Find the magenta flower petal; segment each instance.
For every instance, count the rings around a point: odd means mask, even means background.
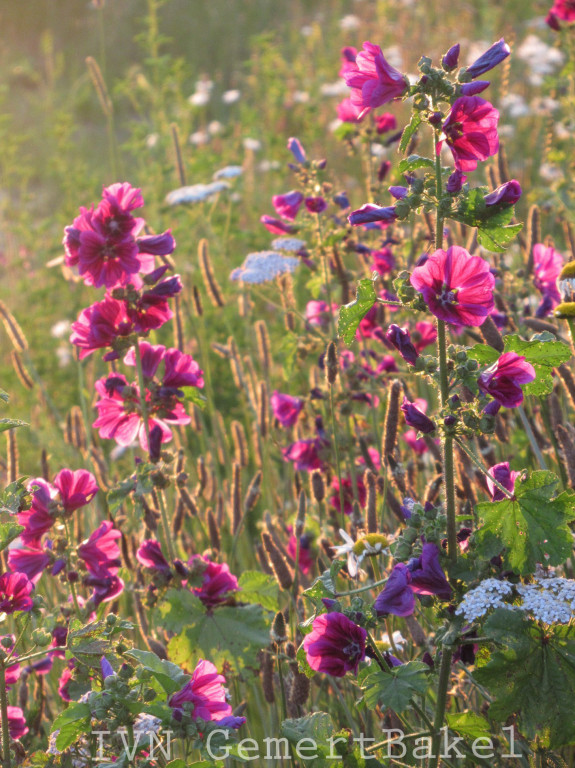
[[[365,659],[365,652],[367,632],[349,619],[343,614],[335,612],[321,615],[314,620],[312,632],[305,636],[303,645],[309,665],[313,670],[331,675],[335,677],[343,677],[349,670],[357,675],[359,663]]]

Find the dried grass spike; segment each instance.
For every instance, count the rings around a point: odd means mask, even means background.
[[[174,123],[171,123],[170,128],[176,163],[176,167],[180,186],[186,186],[186,174],[181,149],[181,142],[180,142],[178,126]]]
[[[10,429],[6,431],[7,449],[7,480],[8,484],[15,483],[19,476],[19,454],[15,429]]]
[[[265,374],[269,375],[271,367],[271,348],[269,335],[266,323],[262,320],[258,320],[254,325],[256,333],[260,363]]]
[[[392,455],[395,449],[399,418],[400,406],[401,382],[397,379],[392,382],[389,393],[384,427],[384,431],[382,445],[382,455],[385,462],[388,463],[388,456]]]
[[[275,576],[280,586],[284,590],[290,590],[293,584],[293,577],[285,559],[275,544],[270,534],[266,532],[262,532],[262,538],[263,544],[268,556]]]
[[[28,342],[21,328],[13,315],[4,303],[0,300],[0,316],[5,328],[14,348],[21,352],[28,350]]]
[[[211,301],[214,306],[220,308],[224,306],[224,301],[221,289],[215,277],[212,263],[210,258],[208,240],[202,239],[198,246],[198,255],[200,267],[206,290]]]
[[[93,57],[89,56],[85,60],[91,80],[93,84],[104,115],[108,118],[112,116],[113,112],[113,105],[108,92],[101,70],[97,62]]]
[[[20,381],[25,388],[29,390],[33,389],[34,385],[34,381],[28,372],[23,362],[19,351],[14,348],[11,352],[11,358],[14,369]]]

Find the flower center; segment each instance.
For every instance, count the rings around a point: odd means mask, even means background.
[[[353,660],[362,655],[362,651],[360,645],[356,642],[352,642],[347,646],[343,649],[343,653],[351,660]]]
[[[439,294],[438,299],[439,303],[443,305],[453,305],[457,304],[457,297],[458,289],[451,289],[447,284],[443,284],[441,293]]]

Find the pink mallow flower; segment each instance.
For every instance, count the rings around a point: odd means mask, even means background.
[[[510,493],[514,493],[515,480],[521,473],[510,469],[509,462],[502,462],[490,467],[488,471],[490,476],[487,476],[487,486],[493,502],[503,500],[506,498],[503,492],[496,486],[491,478],[492,477]]]
[[[7,708],[8,728],[11,739],[18,740],[29,732],[23,710],[20,707],[8,705]],[[1,713],[0,715],[0,723],[1,721]]]
[[[360,117],[362,113],[362,108],[356,104],[348,97],[339,102],[336,107],[337,115],[338,119],[345,123],[351,123],[353,124],[361,122],[364,116]]]
[[[192,674],[191,678],[181,690],[173,694],[167,703],[172,709],[175,720],[181,721],[184,711],[189,712],[193,720],[213,721],[217,722],[223,727],[236,729],[246,722],[245,717],[233,717],[232,708],[227,699],[225,686],[226,681],[224,676],[219,674],[213,663],[205,660],[199,660]]]
[[[53,485],[59,490],[61,504],[66,512],[70,513],[86,505],[92,500],[99,490],[94,475],[87,470],[81,469],[74,471],[67,469],[63,469],[55,476]]]
[[[356,62],[357,54],[357,49],[351,46],[343,47],[340,52],[341,67],[339,71],[339,76],[343,78],[346,72],[357,71],[357,66]]]
[[[330,324],[329,313],[330,311],[327,302],[320,300],[311,300],[306,304],[305,317],[310,325],[326,329]],[[336,313],[338,309],[338,305],[336,303],[332,303],[331,308],[332,313]]]
[[[457,170],[464,172],[476,170],[478,160],[483,161],[497,153],[499,148],[499,141],[497,131],[497,125],[499,118],[499,113],[491,103],[477,96],[463,96],[455,100],[443,125],[443,132],[447,143],[452,152]]]
[[[142,542],[136,553],[136,558],[140,564],[149,569],[163,573],[167,575],[171,573],[171,569],[161,550],[161,547],[158,541],[149,539]]]
[[[395,259],[390,249],[386,247],[379,250],[372,251],[371,256],[373,260],[372,265],[372,269],[383,276],[387,274],[393,270],[395,266]]]
[[[32,493],[32,500],[30,508],[17,514],[18,523],[24,526],[24,530],[20,535],[21,540],[27,545],[34,547],[38,546],[42,537],[54,525],[54,517],[52,513],[55,509],[58,490],[42,478],[32,478],[27,485],[27,490]]]
[[[78,546],[77,551],[78,557],[83,560],[89,573],[83,580],[84,584],[94,588],[92,598],[97,606],[102,602],[108,602],[115,598],[123,591],[124,583],[117,575],[121,563],[120,550],[117,542],[121,537],[121,532],[113,528],[113,523],[105,520],[90,536],[87,540]]]
[[[0,612],[10,614],[19,611],[30,611],[33,606],[33,601],[30,595],[34,589],[34,585],[24,573],[16,572],[11,573],[5,573],[0,576]]]
[[[549,27],[556,31],[558,31],[561,27],[560,21],[569,24],[575,23],[575,4],[574,0],[554,0],[552,7],[551,7],[545,20]]]
[[[225,563],[220,564],[211,560],[206,556],[202,557],[194,554],[188,561],[188,566],[198,565],[202,567],[202,582],[201,586],[192,588],[192,592],[197,596],[206,607],[211,608],[225,601],[231,592],[235,592],[239,590],[238,580],[236,576],[230,572],[229,566]]]
[[[342,73],[347,85],[352,89],[351,96],[352,102],[361,108],[360,119],[371,110],[391,101],[402,97],[408,88],[408,81],[400,72],[392,67],[386,60],[379,46],[366,41],[363,45],[363,50],[357,54],[355,63],[357,67],[356,71],[352,69]]]
[[[295,189],[285,194],[273,196],[272,201],[274,207],[278,215],[289,221],[293,221],[296,217],[299,210],[303,202],[304,198],[303,194]]]
[[[300,413],[304,405],[304,401],[302,399],[285,394],[283,394],[275,389],[270,398],[273,414],[283,427],[288,428],[293,426],[297,421]]]
[[[493,292],[495,281],[487,261],[478,256],[471,256],[463,247],[453,246],[446,251],[440,249],[434,252],[423,265],[414,269],[411,278],[411,284],[421,293],[431,312],[437,317],[454,325],[481,326],[494,307]]]
[[[303,644],[308,663],[314,671],[322,672],[335,677],[344,677],[349,670],[357,675],[359,663],[365,659],[367,631],[348,619],[343,613],[333,612],[318,616],[313,623],[311,632],[305,636]]]
[[[182,387],[193,387],[202,388],[204,384],[203,373],[192,357],[175,349],[167,349],[160,345],[154,346],[146,342],[139,342],[143,371],[146,382],[146,397],[150,434],[157,426],[161,431],[161,443],[169,442],[172,438],[172,432],[169,425],[188,425],[191,420],[182,403],[183,396]],[[141,412],[138,386],[134,383],[130,385],[123,374],[114,374],[97,381],[95,387],[100,397],[96,404],[99,414],[93,426],[100,430],[100,437],[116,440],[119,445],[128,446],[138,438],[142,449],[148,450],[147,439]],[[136,366],[135,352],[132,347],[123,359],[126,365]],[[164,370],[160,381],[155,377],[162,362]]]
[[[501,355],[498,360],[482,372],[478,379],[479,388],[484,394],[489,395],[501,406],[510,408],[517,407],[523,402],[524,397],[521,386],[535,380],[536,372],[532,365],[526,361],[525,357],[513,352],[508,352]]]
[[[435,343],[437,338],[437,329],[434,323],[426,321],[420,321],[415,324],[415,328],[411,333],[411,340],[415,347],[415,348],[419,354],[428,346]]]
[[[66,227],[64,241],[67,266],[76,266],[86,285],[110,288],[120,285],[125,285],[139,273],[146,274],[154,269],[154,255],[167,255],[174,250],[175,242],[169,231],[158,236],[137,237],[145,223],[143,219],[133,217],[131,211],[142,206],[143,202],[140,190],[132,188],[128,183],[112,184],[103,190],[103,198],[96,208],[87,209],[83,208],[71,227]]]
[[[350,516],[353,510],[353,503],[355,499],[351,477],[342,477],[343,513]],[[339,479],[334,477],[331,484],[333,492],[328,499],[329,504],[336,509],[338,513],[341,513],[340,486]],[[367,492],[361,476],[356,476],[357,499],[361,507],[365,507]]]
[[[310,472],[316,469],[320,469],[324,466],[319,453],[322,446],[321,438],[306,439],[298,440],[282,450],[282,454],[285,460],[294,462],[296,471],[306,471]]]
[[[534,271],[534,282],[535,286],[542,294],[550,300],[548,310],[549,312],[562,300],[557,286],[557,279],[563,266],[564,259],[561,253],[556,250],[551,246],[547,247],[544,244],[538,243],[533,247]]]

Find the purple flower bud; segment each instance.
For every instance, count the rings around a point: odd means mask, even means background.
[[[158,461],[160,457],[163,433],[161,428],[157,423],[151,430],[149,436],[149,457],[152,462]]]
[[[138,238],[138,248],[140,253],[162,256],[171,254],[174,250],[176,244],[170,230],[158,235],[148,236]]]
[[[293,155],[297,163],[302,164],[307,163],[307,157],[304,149],[300,141],[296,138],[290,137],[287,144],[287,148]]]
[[[464,96],[473,96],[478,94],[482,92],[488,88],[490,84],[490,81],[477,81],[461,85],[461,94]]]
[[[446,184],[446,191],[450,194],[455,194],[459,193],[463,185],[467,178],[461,171],[455,170],[450,176]]]
[[[443,121],[443,115],[440,111],[436,111],[429,117],[429,121],[431,125],[437,126],[441,124]]]
[[[442,66],[445,71],[450,71],[456,68],[458,64],[460,51],[460,45],[461,44],[457,43],[450,48],[442,58]]]
[[[392,196],[396,199],[401,200],[407,196],[409,191],[407,187],[403,186],[392,186],[388,190]]]
[[[522,193],[521,187],[518,181],[513,179],[500,186],[491,193],[484,197],[484,200],[487,207],[495,206],[499,205],[504,206],[514,205],[520,198]]]
[[[153,271],[144,276],[143,280],[146,285],[153,285],[159,281],[170,268],[170,265],[162,265]]]
[[[455,416],[450,414],[444,418],[444,425],[447,427],[451,427],[455,425],[457,421],[457,420]]]
[[[425,434],[428,434],[434,431],[436,427],[433,421],[429,418],[404,396],[404,399],[401,408],[404,414],[406,423],[415,429]]]
[[[376,599],[373,608],[377,614],[391,614],[399,616],[408,616],[414,613],[415,602],[414,595],[410,587],[411,576],[406,564],[400,563],[393,568],[393,569],[383,590]]]
[[[349,207],[350,203],[346,192],[342,190],[342,192],[334,196],[333,200],[335,204],[339,206],[343,210]]]
[[[379,181],[382,182],[386,177],[391,167],[391,163],[389,160],[385,160],[380,164],[377,175]]]
[[[466,74],[473,78],[475,78],[491,70],[509,56],[510,49],[503,38],[494,44],[483,54],[466,70]]]
[[[497,401],[493,400],[484,407],[483,413],[487,415],[494,416],[499,412],[501,406]]]
[[[401,328],[395,324],[391,324],[385,334],[386,340],[394,347],[398,350],[404,360],[410,365],[414,365],[419,356],[415,347],[411,341],[409,332]]]
[[[359,209],[352,212],[348,218],[349,223],[353,226],[379,222],[391,222],[397,219],[397,214],[394,206],[386,207],[382,207],[372,204],[365,204]]]
[[[103,656],[101,657],[100,666],[101,670],[103,679],[106,679],[107,677],[115,675],[114,670],[109,661]]]

